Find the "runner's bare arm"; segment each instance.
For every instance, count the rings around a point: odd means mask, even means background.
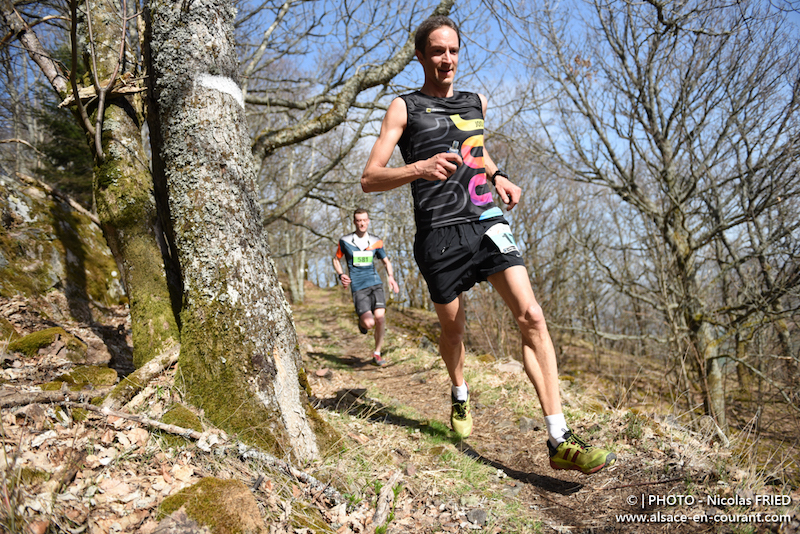
[[[390,288],[395,294],[399,293],[399,286],[395,280],[393,274],[393,269],[390,261],[388,257],[382,259],[387,275],[387,280],[389,283]]]
[[[334,256],[332,262],[335,270],[337,274],[339,279],[344,287],[348,286],[350,282],[350,279],[348,275],[344,273],[342,268],[341,263],[338,257]]]
[[[503,202],[507,205],[506,211],[509,211],[518,204],[521,196],[521,188],[517,186],[505,177],[498,175],[495,179],[495,189]],[[484,165],[487,181],[491,178],[498,169],[498,167],[490,156],[485,145],[483,151]],[[484,95],[479,94],[483,109],[484,121],[486,116],[488,105],[487,99]]]
[[[437,154],[426,160],[396,168],[386,167],[397,143],[400,139],[407,124],[407,108],[404,100],[400,98],[395,98],[390,105],[383,120],[380,133],[373,147],[365,167],[361,180],[362,190],[368,192],[387,191],[409,183],[420,178],[431,181],[448,179],[462,162],[460,155],[449,153]]]

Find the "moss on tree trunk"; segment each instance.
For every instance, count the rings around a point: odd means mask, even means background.
[[[144,163],[146,159],[142,145],[139,126],[126,111],[123,102],[112,103],[106,111],[103,127],[104,149],[107,156],[95,169],[95,195],[98,213],[108,242],[122,273],[130,304],[134,365],[138,368],[179,341],[179,335],[176,318],[172,306],[161,248],[157,239],[158,221],[152,190],[152,176]]]
[[[107,101],[102,126],[102,158],[97,156],[94,177],[94,192],[98,215],[108,243],[119,267],[129,300],[132,332],[134,366],[139,367],[178,342],[179,334],[162,258],[161,235],[153,192],[153,182],[142,140],[143,106],[140,98],[133,96],[126,98],[120,97]],[[94,54],[96,60],[88,63],[97,67],[96,78],[107,81],[117,69],[119,45],[121,37],[118,4],[93,1],[89,4],[95,47],[89,47],[89,34],[85,12],[79,26],[82,30],[85,55]],[[94,147],[93,139],[89,139],[89,146]]]

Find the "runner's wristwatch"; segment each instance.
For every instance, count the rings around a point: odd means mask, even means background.
[[[497,176],[501,176],[509,180],[509,176],[503,171],[499,169],[498,169],[490,176],[489,180],[492,185],[495,185],[495,181]]]

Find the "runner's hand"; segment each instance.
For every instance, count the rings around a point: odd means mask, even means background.
[[[395,294],[398,294],[400,290],[399,291],[399,286],[393,277],[389,277],[388,280],[390,288]]]
[[[422,178],[429,181],[445,181],[454,174],[457,169],[463,162],[459,154],[446,152],[437,154],[426,160],[422,164],[421,168]]]
[[[521,196],[521,188],[517,186],[501,175],[495,178],[495,188],[501,199],[507,206],[506,210],[509,211],[518,204]]]
[[[345,288],[349,286],[351,282],[350,278],[347,274],[343,274],[339,276],[339,278],[342,284]]]

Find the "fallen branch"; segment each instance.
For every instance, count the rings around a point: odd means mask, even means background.
[[[240,442],[238,445],[239,449],[239,456],[244,459],[255,459],[275,468],[320,491],[329,499],[336,504],[340,504],[346,501],[342,495],[328,484],[322,482],[307,473],[301,471],[290,464],[271,455],[262,451],[252,448]]]
[[[69,401],[65,401],[63,405],[73,408],[83,409],[108,416],[112,416],[132,421],[176,435],[197,440],[208,436],[208,434],[191,429],[164,423],[154,420],[142,415],[132,414],[94,405]]]
[[[76,211],[86,216],[99,227],[101,227],[101,223],[96,215],[87,210],[70,197],[47,184],[30,176],[19,173],[16,173],[17,178],[26,183],[42,189],[47,193],[66,202]]]
[[[77,399],[85,399],[90,400],[94,398],[106,395],[110,390],[110,388],[91,390],[73,391],[63,388],[61,390],[51,391],[13,392],[7,395],[0,397],[0,408],[6,408],[38,403],[58,403],[68,401],[72,398]],[[5,393],[0,390],[0,394]]]
[[[108,97],[114,97],[145,92],[147,88],[129,83],[117,82],[114,86],[108,90]],[[79,88],[78,94],[82,102],[88,102],[98,96],[96,88],[93,86]],[[74,94],[70,93],[58,106],[60,108],[65,108],[75,104],[75,99]]]
[[[267,453],[248,446],[241,442],[237,442],[239,456],[244,459],[254,459],[265,463],[304,483],[321,492],[336,505],[346,501],[338,491],[305,472],[301,471],[290,464]],[[84,403],[80,403],[69,401],[63,401],[65,406],[83,409],[108,416],[113,416],[132,421],[173,434],[200,441],[201,439],[211,444],[210,437],[219,437],[211,434],[160,422],[141,415],[137,415]]]
[[[382,488],[378,496],[375,514],[373,516],[372,523],[375,528],[382,526],[386,521],[391,510],[391,506],[394,500],[394,487],[402,476],[402,472],[398,470],[394,472],[387,483]]]
[[[143,389],[152,379],[177,362],[180,351],[180,343],[170,348],[163,353],[153,358],[141,367],[120,381],[104,401],[102,407],[112,409],[119,409]]]

